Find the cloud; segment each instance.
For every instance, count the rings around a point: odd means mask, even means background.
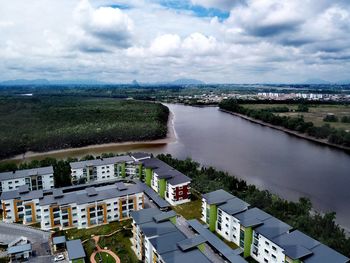
[[[107,50],[107,48],[102,45],[107,45],[119,48],[126,48],[131,46],[132,42],[133,21],[123,11],[118,8],[108,7],[100,7],[96,9],[93,8],[88,0],[81,0],[75,11],[75,17],[82,31],[81,38],[81,43],[79,44],[83,50],[87,51],[91,50],[93,52]]]
[[[217,8],[223,10],[229,11],[232,8],[237,5],[244,4],[245,2],[245,0],[191,0],[191,3],[195,5],[199,5],[208,8]]]

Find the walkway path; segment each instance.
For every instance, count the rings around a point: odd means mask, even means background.
[[[120,263],[120,260],[118,256],[113,252],[111,250],[103,249],[98,245],[98,242],[100,237],[98,236],[94,236],[93,239],[95,242],[96,246],[96,250],[91,254],[90,258],[90,262],[93,263],[97,263],[95,259],[96,254],[102,252],[104,252],[110,255],[114,258],[116,263]]]

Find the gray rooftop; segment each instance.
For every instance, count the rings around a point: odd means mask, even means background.
[[[157,253],[161,255],[161,254],[166,253],[172,251],[178,250],[177,242],[178,242],[182,241],[186,239],[186,236],[181,232],[177,229],[175,231],[150,239],[152,246],[156,249]]]
[[[239,223],[245,227],[252,227],[257,226],[263,224],[264,221],[272,217],[272,216],[268,214],[260,209],[256,208],[252,208],[238,214],[234,215],[234,217],[238,219],[241,222]]]
[[[52,204],[63,205],[74,203],[78,204],[83,204],[93,202],[97,202],[126,195],[130,195],[143,192],[143,189],[140,183],[133,184],[127,185],[127,189],[121,191],[118,189],[116,184],[98,186],[94,188],[89,187],[85,188],[78,188],[74,192],[74,188],[66,188],[73,190],[65,193],[64,188],[49,190],[45,191],[45,196],[43,190],[32,191],[25,193],[21,193],[17,190],[2,193],[1,198],[3,200],[15,199],[15,198],[23,201],[35,199],[39,199],[40,205],[48,205]]]
[[[313,251],[313,255],[304,259],[303,260],[304,263],[345,263],[349,262],[349,258],[348,258],[344,256],[332,249],[322,244],[320,244],[311,251]]]
[[[230,199],[223,204],[218,206],[220,207],[219,208],[225,212],[230,215],[233,215],[239,213],[248,209],[249,205],[249,204],[238,198],[232,198],[234,199]]]
[[[32,245],[29,243],[26,244],[13,246],[8,248],[7,253],[10,254],[14,254],[26,252],[30,252],[32,249]]]
[[[180,250],[177,250],[162,254],[161,256],[165,263],[211,263],[211,261],[201,252],[197,249],[194,250],[192,250],[184,252]]]
[[[76,162],[71,162],[70,165],[72,169],[78,169],[85,168],[91,166],[92,166],[113,165],[117,163],[129,162],[133,162],[134,161],[131,157],[127,155],[122,155],[124,156],[119,156],[107,158],[103,158],[99,159],[82,161]]]
[[[143,160],[142,161],[143,165],[147,168],[152,168],[155,173],[157,174],[159,179],[166,179],[166,181],[172,185],[182,184],[183,183],[189,182],[192,180],[191,179],[182,173],[178,171],[164,162],[156,158],[151,158]]]
[[[171,210],[172,211],[165,212],[158,214],[153,217],[156,223],[157,221],[157,223],[162,222],[168,220],[171,218],[172,218],[177,216],[176,212]]]
[[[19,170],[12,172],[8,172],[0,173],[0,181],[4,181],[14,179],[24,178],[29,176],[40,175],[53,174],[53,167],[51,166],[47,166],[49,167],[45,167],[35,168],[31,169]]]
[[[187,221],[190,226],[209,243],[210,246],[212,247],[221,254],[222,254],[225,259],[232,263],[246,263],[248,262],[238,255],[241,251],[240,249],[237,251],[232,249],[228,246],[220,239],[213,233],[203,226],[199,221],[194,219],[195,220],[189,220]]]
[[[236,197],[229,193],[221,189],[205,194],[202,195],[202,196],[206,201],[209,204],[222,204],[226,202],[231,199],[236,198]]]
[[[66,239],[65,236],[60,236],[56,237],[53,237],[53,244],[55,245],[62,244],[66,243]]]
[[[349,259],[340,254],[334,250],[322,244],[318,241],[312,238],[297,230],[281,235],[274,239],[272,241],[279,246],[284,249],[284,253],[290,258],[294,260],[301,259],[306,263],[324,263],[328,262],[341,263],[347,262]]]
[[[204,238],[200,235],[197,235],[191,238],[186,239],[179,242],[177,244],[182,251],[185,251],[193,248],[198,246],[198,245],[202,244],[206,242],[206,239]]]
[[[159,223],[153,221],[148,223],[140,224],[139,226],[141,230],[146,237],[151,237],[163,235],[171,232],[177,231],[177,229],[174,224],[169,221],[167,221]]]
[[[130,154],[131,156],[132,157],[137,160],[139,160],[149,158],[151,157],[151,154],[144,152],[134,152]]]
[[[255,229],[255,231],[267,238],[271,240],[276,237],[277,237],[282,234],[289,232],[292,228],[292,227],[278,219],[274,217],[271,217],[263,222],[263,224]]]
[[[80,239],[75,240],[67,241],[66,244],[67,249],[68,253],[69,260],[79,259],[81,258],[85,258],[86,255],[82,244]]]
[[[155,219],[153,219],[156,215],[161,213],[161,211],[159,209],[155,208],[150,208],[146,209],[142,209],[137,211],[134,211],[130,212],[130,216],[131,216],[137,225],[142,224],[147,222],[151,222]]]
[[[140,183],[140,185],[143,191],[160,209],[166,209],[170,207],[170,204],[163,199],[151,188],[144,183]]]

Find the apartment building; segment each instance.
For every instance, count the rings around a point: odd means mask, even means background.
[[[62,229],[74,227],[81,228],[85,228],[108,223],[112,221],[121,220],[129,218],[131,211],[142,209],[144,204],[144,195],[140,184],[124,184],[122,181],[117,183],[103,186],[90,187],[92,186],[69,187],[54,189],[46,191],[42,190],[30,191],[27,186],[22,186],[16,190],[2,193],[1,198],[3,201],[3,220],[6,222],[21,222],[25,224],[40,222],[41,228],[46,230],[59,228]]]
[[[185,203],[190,201],[191,196],[190,192],[191,186],[190,188],[191,179],[162,161],[158,159],[154,158],[149,158],[141,161],[145,176],[145,183],[149,186],[163,198],[167,201],[172,205],[177,205]]]
[[[0,193],[3,192],[15,190],[19,188],[20,186],[27,185],[31,191],[36,190],[41,190],[41,189],[45,190],[49,189],[54,188],[54,172],[52,166],[47,166],[49,167],[44,167],[31,169],[17,170],[18,171],[0,173]]]
[[[201,239],[199,243],[192,239],[187,238],[175,225],[176,221],[176,214],[172,211],[166,212],[162,212],[156,208],[150,208],[132,212],[131,215],[133,219],[133,230],[132,247],[139,260],[140,260],[146,263],[191,263],[196,262],[207,263],[211,262],[200,250],[199,248],[204,241]]]
[[[136,162],[130,155],[126,155],[107,158],[102,158],[98,159],[75,162],[70,163],[71,168],[72,184],[78,184],[95,181],[99,182],[114,179],[118,177],[135,176],[142,172],[141,163]]]
[[[259,263],[311,263],[309,262],[326,263],[330,262],[339,263],[344,263],[350,260],[337,252],[300,232],[296,230],[292,232],[292,227],[269,214],[257,208],[250,208],[248,204],[236,197],[222,190],[216,191],[202,195],[202,220],[208,224],[211,231],[216,232],[228,241],[233,242],[243,250],[244,257],[251,257]]]

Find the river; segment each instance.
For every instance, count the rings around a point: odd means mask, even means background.
[[[66,151],[50,155],[57,158],[72,156],[78,157],[88,153],[98,155],[103,152],[130,151],[147,151],[155,153],[166,152],[178,158],[190,157],[204,165],[210,165],[233,174],[262,189],[266,189],[288,200],[296,200],[303,196],[310,198],[316,210],[323,212],[333,211],[337,212],[337,222],[350,230],[350,155],[342,151],[307,141],[267,127],[252,123],[235,116],[220,111],[214,107],[199,108],[181,105],[167,104],[174,116],[173,121],[176,139],[169,143],[162,143],[149,145],[140,143],[131,145],[101,147],[92,149]]]

